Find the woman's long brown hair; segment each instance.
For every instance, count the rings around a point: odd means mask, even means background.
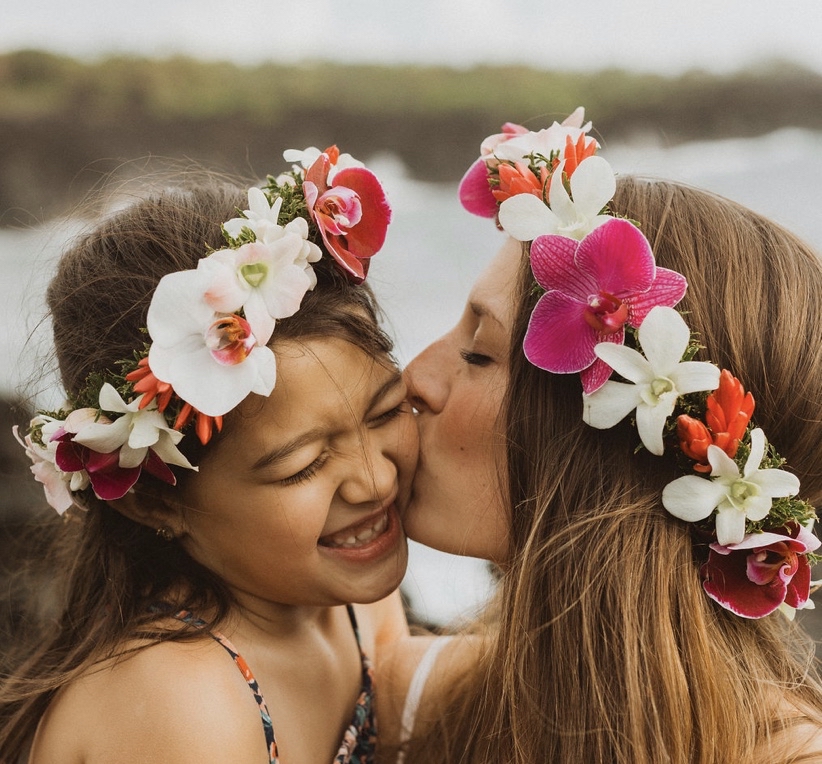
[[[745,620],[719,607],[703,593],[699,576],[700,554],[688,526],[667,514],[659,501],[663,486],[678,474],[672,457],[635,453],[636,435],[627,422],[605,432],[583,425],[581,388],[577,375],[547,374],[528,363],[520,348],[536,297],[530,268],[524,256],[513,331],[508,396],[503,412],[512,517],[512,559],[501,580],[499,633],[486,661],[454,687],[437,724],[408,754],[411,761],[529,764],[714,764],[800,761],[767,746],[797,713],[822,727],[822,689],[813,671],[813,646],[802,631],[778,614],[759,620]],[[699,356],[733,372],[756,398],[755,420],[801,480],[803,498],[818,506],[822,497],[822,263],[815,253],[782,228],[729,201],[678,184],[622,177],[611,206],[614,213],[637,221],[653,246],[658,265],[684,273],[690,287],[679,307],[705,347]]]

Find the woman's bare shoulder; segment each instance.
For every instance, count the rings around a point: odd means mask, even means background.
[[[402,719],[410,689],[422,661],[432,647],[439,648],[419,696],[415,716],[415,725],[425,725],[427,719],[437,717],[449,689],[468,674],[475,671],[485,647],[485,642],[479,635],[461,634],[448,637],[427,634],[406,637],[383,646],[378,652],[377,670],[378,688],[378,709],[380,720],[381,740],[388,745],[395,745],[399,742]]]
[[[179,762],[266,761],[265,743],[258,707],[242,675],[226,652],[209,637],[190,641],[164,642],[132,649],[138,645],[130,645],[117,656],[97,664],[58,692],[42,720],[32,749],[31,764],[54,761],[96,763],[116,761],[123,763],[172,761]]]

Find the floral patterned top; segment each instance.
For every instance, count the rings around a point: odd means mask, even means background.
[[[338,751],[331,764],[373,764],[377,736],[373,698],[373,669],[369,660],[360,647],[362,672],[361,690],[354,709],[353,717],[345,732]],[[247,664],[229,640],[219,633],[209,631],[208,634],[229,653],[248,684],[258,704],[268,752],[270,764],[279,764],[278,751],[272,721],[265,701],[256,680]],[[174,617],[196,628],[206,629],[207,624],[189,611],[183,610],[176,613]],[[347,609],[359,646],[360,638],[353,607],[348,604]]]

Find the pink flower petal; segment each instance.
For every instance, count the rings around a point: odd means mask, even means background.
[[[533,273],[539,284],[547,290],[558,290],[583,302],[587,303],[591,295],[599,292],[599,287],[596,281],[590,274],[580,270],[575,258],[580,242],[563,236],[552,234],[537,237],[532,243],[530,249],[530,261]]]
[[[639,229],[627,220],[613,219],[597,227],[580,242],[576,257],[577,266],[581,270],[592,275],[598,285],[597,292],[606,292],[622,299],[640,292],[645,292],[653,284],[656,267],[650,245]]]
[[[523,345],[524,352],[530,362],[538,367],[554,373],[575,373],[591,365],[596,359],[594,347],[598,340],[597,334],[585,321],[583,314],[586,305],[554,289],[542,296],[537,303],[531,316]]]
[[[810,596],[811,574],[811,569],[805,557],[800,557],[798,568],[792,579],[788,585],[785,599],[785,603],[794,608],[801,609],[807,602]]]
[[[484,159],[478,159],[471,166],[460,181],[458,192],[460,202],[467,211],[475,215],[491,218],[497,215],[497,202],[492,193],[488,180],[488,172]]]
[[[583,388],[583,392],[589,395],[603,386],[609,379],[613,372],[613,368],[600,358],[596,358],[593,364],[581,371],[580,376]],[[612,342],[620,345],[624,343],[624,328],[615,333],[597,338],[599,342]]]
[[[674,271],[663,268],[656,268],[656,275],[653,283],[648,291],[633,295],[630,300],[630,314],[628,323],[635,327],[639,327],[652,308],[658,306],[673,307],[681,300],[687,289],[687,282],[684,276]]]
[[[359,196],[362,207],[361,220],[349,230],[347,236],[348,249],[356,258],[369,258],[378,252],[384,243],[391,218],[391,210],[381,184],[373,173],[363,168],[347,168],[338,172],[334,178],[333,187],[343,186],[353,191]]]

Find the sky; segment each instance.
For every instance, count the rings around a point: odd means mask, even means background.
[[[314,60],[349,62],[439,64],[460,67],[483,64],[521,63],[539,68],[587,71],[612,66],[671,75],[695,68],[724,73],[785,58],[822,73],[822,4],[821,0],[522,0],[231,0],[140,0],[128,4],[95,0],[34,0],[19,2],[7,1],[0,14],[0,52],[33,47],[90,59],[114,52],[164,56],[180,53],[200,58],[250,64],[271,60],[287,63]]]

